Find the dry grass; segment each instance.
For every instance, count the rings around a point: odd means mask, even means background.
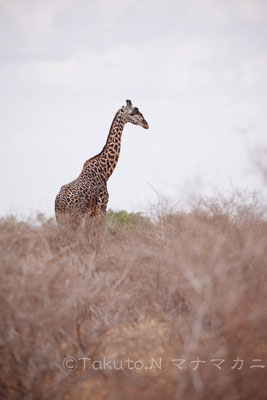
[[[0,393],[2,399],[129,399],[228,399],[267,399],[266,377],[267,365],[267,223],[261,206],[253,197],[250,202],[235,195],[230,199],[221,198],[202,200],[188,212],[160,208],[152,219],[131,215],[110,213],[107,217],[101,238],[101,247],[97,255],[85,237],[63,237],[53,221],[19,222],[13,217],[2,219],[0,225],[1,257],[1,317],[0,338],[1,358]],[[66,372],[62,362],[68,355],[77,359],[77,368]],[[99,365],[104,358],[124,367],[120,370]],[[237,357],[244,361],[242,369],[232,368]],[[180,370],[172,359],[185,359]],[[213,359],[225,360],[218,369]],[[197,357],[203,361],[195,371]],[[70,361],[65,365],[71,369],[76,361]],[[265,368],[249,367],[262,364]],[[92,360],[78,360],[86,357]]]

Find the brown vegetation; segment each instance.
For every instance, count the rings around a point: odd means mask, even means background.
[[[227,200],[223,198],[203,200],[188,212],[160,208],[152,218],[132,214],[111,212],[107,215],[101,238],[101,245],[97,255],[86,237],[63,237],[54,222],[41,219],[31,222],[19,222],[13,217],[3,218],[0,223],[1,273],[0,279],[1,313],[0,340],[1,357],[0,394],[2,399],[93,399],[97,400],[114,399],[206,399],[267,399],[266,377],[267,365],[267,223],[261,206],[254,197],[250,201],[234,196]],[[198,358],[206,363],[195,364]],[[76,358],[66,360],[69,355]]]

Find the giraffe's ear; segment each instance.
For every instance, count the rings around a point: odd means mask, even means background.
[[[132,107],[132,103],[131,100],[126,100],[126,102],[127,106]]]

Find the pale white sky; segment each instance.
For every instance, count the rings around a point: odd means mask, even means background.
[[[156,200],[155,190],[180,201],[192,191],[201,194],[211,194],[214,189],[225,192],[232,188],[253,190],[262,188],[260,179],[252,174],[246,146],[266,143],[267,135],[267,0],[261,0],[0,0],[0,71],[1,171],[2,193],[0,200],[0,216],[11,213],[26,215],[40,211],[50,215],[54,213],[54,199],[60,187],[76,178],[86,160],[100,151],[104,145],[115,112],[129,98],[143,113],[151,128],[147,131],[129,124],[125,127],[119,163],[108,184],[110,196],[109,208],[137,210]],[[245,139],[239,131],[247,132]]]

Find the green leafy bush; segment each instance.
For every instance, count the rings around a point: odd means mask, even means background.
[[[150,221],[148,217],[144,217],[140,212],[134,213],[136,212],[130,212],[130,213],[124,210],[115,211],[111,209],[109,209],[106,214],[104,222],[104,226],[110,233],[114,233],[114,234],[122,228],[124,227],[127,228],[132,228],[132,229],[143,224],[147,224],[151,222]]]

